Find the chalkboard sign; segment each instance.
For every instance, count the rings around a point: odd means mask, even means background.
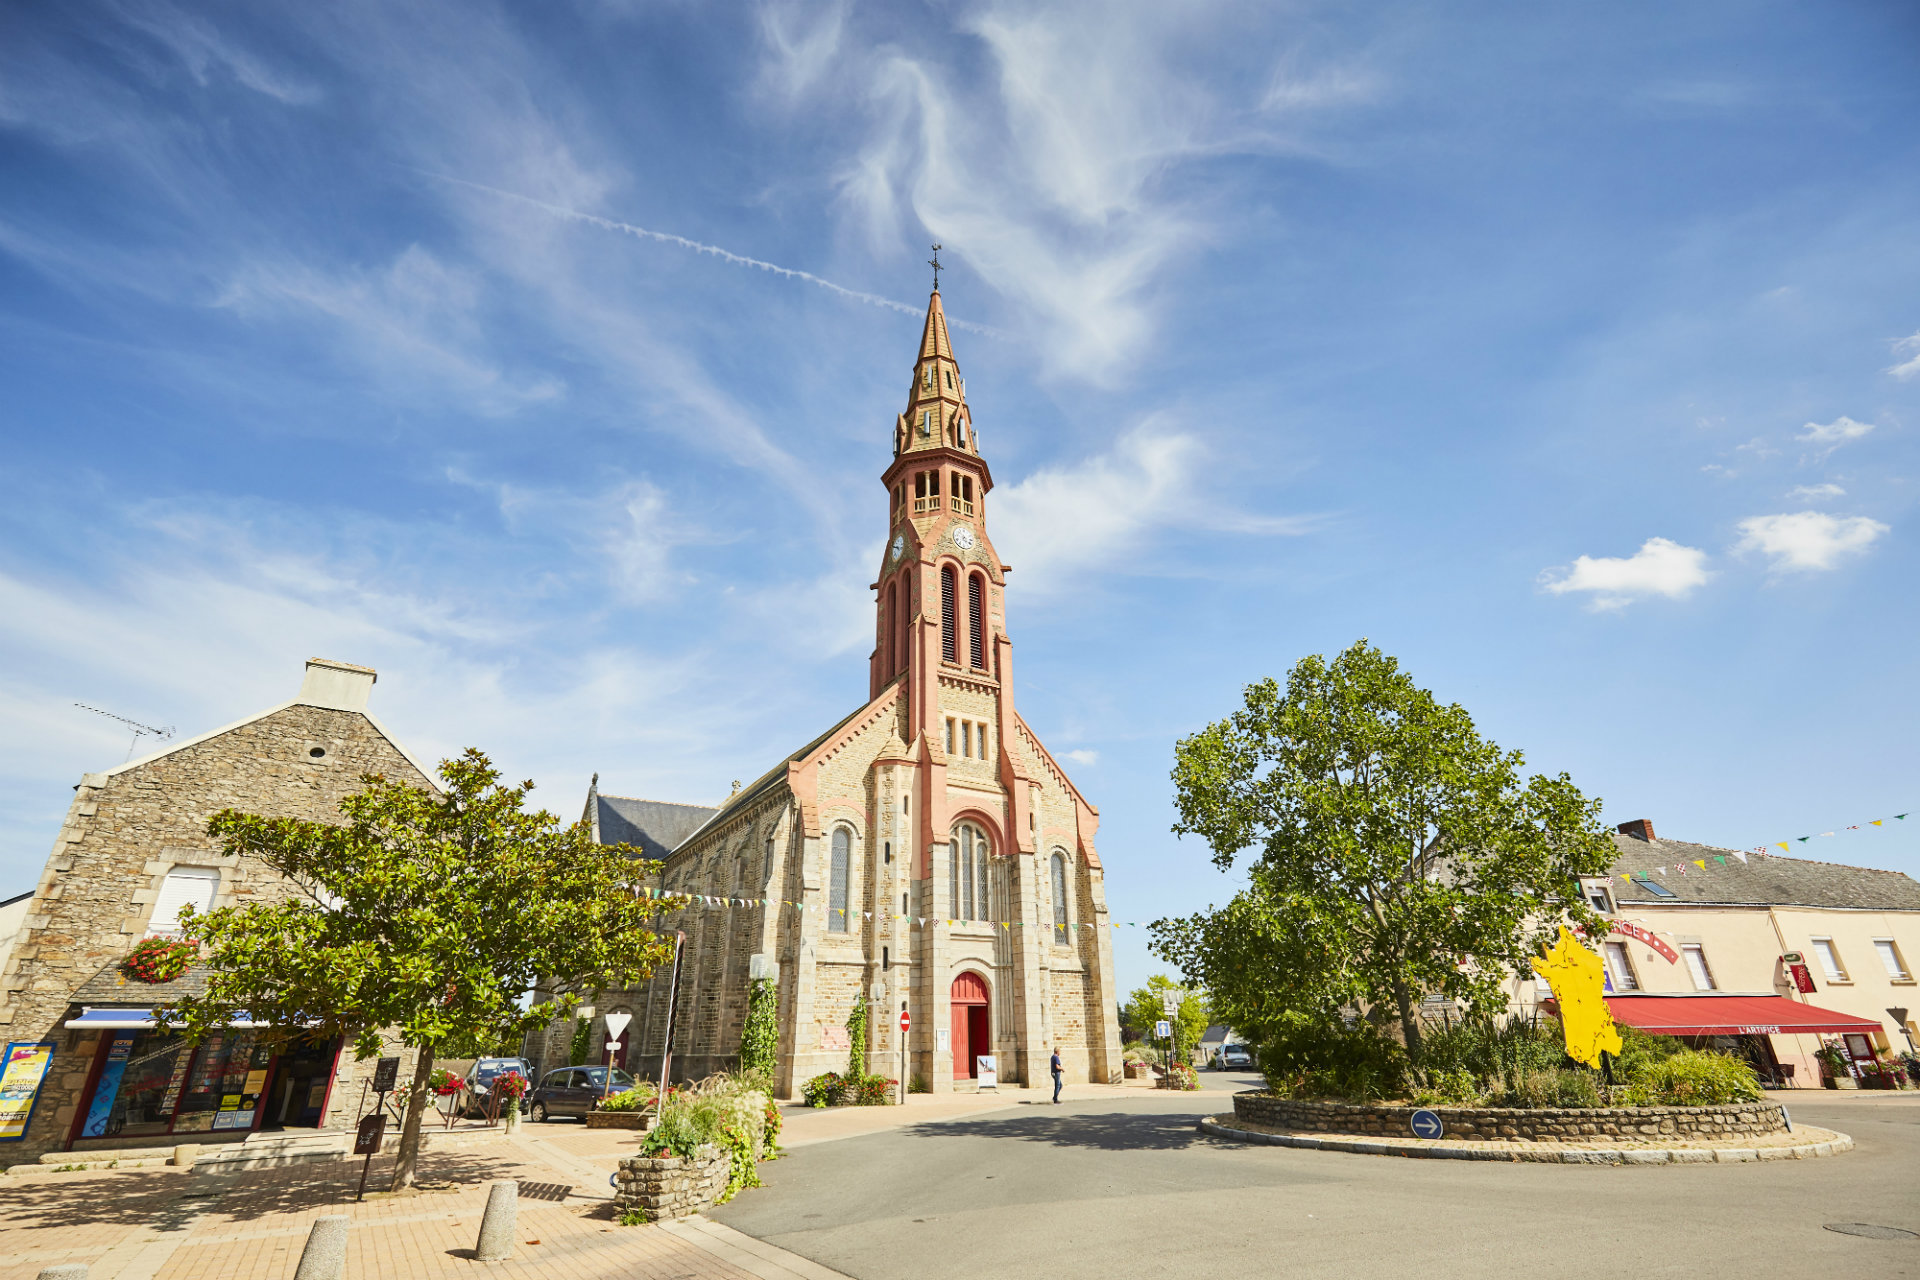
[[[366,1115],[358,1124],[353,1154],[370,1155],[378,1153],[383,1141],[386,1116],[382,1111]]]
[[[372,1088],[375,1092],[384,1094],[395,1089],[400,1060],[397,1056],[379,1059],[374,1073]]]

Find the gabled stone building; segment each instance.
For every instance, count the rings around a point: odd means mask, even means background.
[[[667,850],[661,888],[763,905],[697,906],[677,921],[687,935],[673,1005],[673,1076],[692,1078],[736,1064],[751,971],[778,974],[781,1092],[820,1072],[847,1068],[844,1026],[858,994],[868,993],[873,1008],[869,1070],[895,1077],[901,1072],[900,1011],[912,1013],[907,1069],[939,1092],[968,1085],[991,1054],[1000,1081],[1041,1084],[1056,1044],[1071,1080],[1109,1081],[1122,1069],[1102,868],[1093,842],[1099,816],[1017,710],[1005,597],[1008,570],[988,535],[988,496],[992,487],[937,291],[931,296],[905,410],[892,425],[892,461],[882,475],[888,538],[875,578],[875,634],[865,703],[708,811],[589,793],[586,815],[604,837]],[[623,1049],[631,1069],[659,1070],[672,976],[663,972],[641,989],[597,993],[596,1008],[635,1015]],[[557,1027],[544,1043],[544,1065],[559,1061],[566,1029]],[[605,1027],[595,1018],[596,1053]]]
[[[270,1048],[253,1024],[238,1024],[194,1047],[159,1024],[154,1010],[201,982],[198,968],[171,983],[151,985],[129,980],[118,967],[135,944],[147,936],[180,936],[180,910],[190,902],[199,911],[290,894],[295,887],[255,860],[221,854],[206,831],[207,819],[223,808],[326,822],[339,821],[338,804],[370,772],[417,785],[433,785],[429,772],[365,709],[376,675],[371,669],[314,658],[294,699],[113,769],[83,775],[0,979],[0,1025],[10,1043],[51,1045],[52,1057],[21,1140],[0,1142],[0,1164],[35,1159],[41,1152],[241,1141],[263,1130],[342,1130],[354,1123],[358,1081],[374,1064],[356,1064],[337,1041]]]

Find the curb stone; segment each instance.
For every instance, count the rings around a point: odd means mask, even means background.
[[[1380,1140],[1331,1140],[1326,1138],[1262,1133],[1224,1125],[1210,1117],[1203,1117],[1196,1126],[1203,1134],[1236,1142],[1369,1155],[1397,1156],[1411,1158],[1589,1165],[1646,1165],[1724,1163],[1808,1159],[1836,1155],[1853,1149],[1852,1138],[1838,1134],[1832,1141],[1777,1148],[1575,1150],[1548,1149],[1536,1150],[1478,1148],[1430,1142],[1409,1143]]]

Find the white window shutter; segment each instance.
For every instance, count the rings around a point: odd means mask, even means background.
[[[181,934],[180,918],[182,907],[191,904],[196,912],[203,914],[210,909],[218,888],[220,876],[218,869],[199,867],[176,867],[167,874],[156,901],[148,933],[155,936],[177,936]]]

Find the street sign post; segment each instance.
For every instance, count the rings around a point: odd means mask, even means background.
[[[603,1081],[602,1102],[606,1098],[610,1090],[615,1058],[622,1046],[621,1036],[633,1017],[628,1012],[608,1012],[605,1017],[608,1033],[605,1070]]]
[[[387,1095],[396,1088],[400,1059],[396,1057],[381,1058],[377,1063],[370,1086],[377,1097],[375,1111],[363,1117],[357,1125],[354,1152],[365,1157],[357,1196],[357,1200],[363,1200],[372,1157],[381,1147],[385,1129]]]
[[[898,1084],[899,1100],[901,1106],[905,1104],[908,1091],[908,1035],[910,1027],[910,1015],[907,1007],[903,1002],[899,1019],[901,1048],[900,1057],[900,1068]]]
[[[1415,1137],[1432,1140],[1442,1137],[1444,1133],[1444,1126],[1439,1116],[1431,1110],[1421,1109],[1415,1111],[1409,1119],[1410,1129]]]
[[[396,1057],[381,1058],[377,1063],[371,1085],[373,1092],[384,1095],[396,1087],[400,1059]]]

